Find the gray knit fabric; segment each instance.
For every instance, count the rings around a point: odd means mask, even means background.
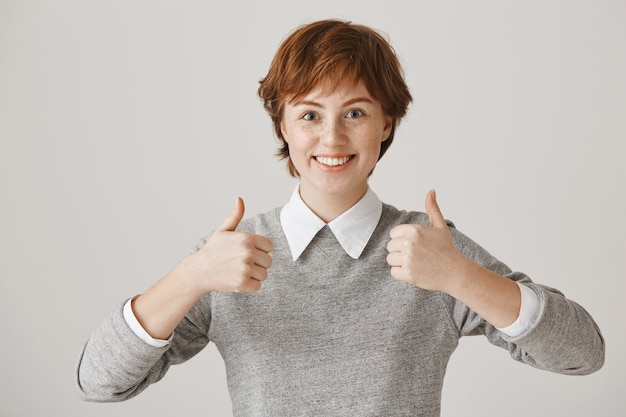
[[[80,395],[90,401],[120,401],[132,397],[164,376],[169,366],[189,359],[210,342],[215,343],[225,362],[234,416],[439,416],[442,385],[447,363],[461,336],[482,334],[493,344],[508,350],[513,358],[539,368],[566,374],[585,374],[600,369],[604,360],[604,341],[595,323],[584,309],[555,290],[532,283],[524,274],[513,272],[451,226],[454,242],[462,253],[494,271],[527,285],[537,293],[540,303],[540,314],[533,328],[517,338],[507,337],[462,304],[446,294],[419,289],[394,279],[386,260],[389,231],[399,223],[428,223],[424,213],[400,211],[385,204],[379,225],[359,259],[355,261],[345,253],[328,228],[324,227],[297,261],[293,261],[279,221],[279,209],[245,220],[238,229],[267,236],[274,242],[273,263],[269,277],[258,293],[208,293],[198,302],[179,326],[170,345],[165,348],[149,347],[133,334],[124,320],[121,306],[99,327],[86,343],[76,374]]]

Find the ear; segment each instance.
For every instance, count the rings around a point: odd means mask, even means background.
[[[289,143],[287,132],[285,124],[284,119],[280,121],[280,129],[282,136],[283,140],[288,143]]]
[[[381,142],[385,142],[389,137],[391,133],[393,125],[393,118],[390,116],[385,115],[384,118],[385,123],[384,128],[382,134]]]

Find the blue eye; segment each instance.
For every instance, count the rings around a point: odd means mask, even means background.
[[[312,112],[308,112],[303,115],[303,119],[310,121],[315,120],[319,117],[314,113]]]
[[[364,113],[360,110],[350,110],[347,114],[347,118],[357,118],[363,116]]]

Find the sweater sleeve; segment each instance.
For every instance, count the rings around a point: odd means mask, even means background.
[[[128,325],[123,316],[123,303],[107,317],[86,342],[79,358],[75,376],[75,380],[79,395],[83,400],[99,402],[113,402],[122,401],[133,397],[164,376],[171,365],[181,363],[192,357],[205,347],[209,341],[208,335],[210,318],[210,294],[207,294],[198,302],[176,328],[171,343],[164,347],[153,347],[139,338]]]
[[[605,355],[605,342],[599,328],[590,315],[582,306],[567,298],[560,292],[552,288],[536,284],[527,284],[538,295],[540,302],[540,310],[538,318],[533,327],[518,337],[513,338],[505,335],[501,335],[513,358],[538,368],[557,372],[562,374],[581,375],[589,374],[598,370],[603,366]]]
[[[605,355],[605,346],[604,339],[597,325],[591,316],[585,309],[556,289],[534,283],[523,273],[515,272],[491,255],[485,250],[453,227],[451,232],[458,249],[465,255],[487,268],[497,273],[526,286],[535,292],[539,301],[539,310],[537,318],[530,328],[519,336],[509,337],[484,320],[460,302],[450,297],[444,297],[451,313],[451,317],[461,336],[480,334],[485,335],[492,344],[507,349],[512,358],[538,368],[563,374],[582,375],[594,372],[603,366]]]

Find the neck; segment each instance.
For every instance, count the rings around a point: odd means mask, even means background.
[[[363,187],[348,193],[332,194],[328,194],[311,192],[305,187],[300,186],[300,195],[305,204],[321,219],[326,223],[330,223],[353,206],[364,196],[367,191],[367,182]]]

